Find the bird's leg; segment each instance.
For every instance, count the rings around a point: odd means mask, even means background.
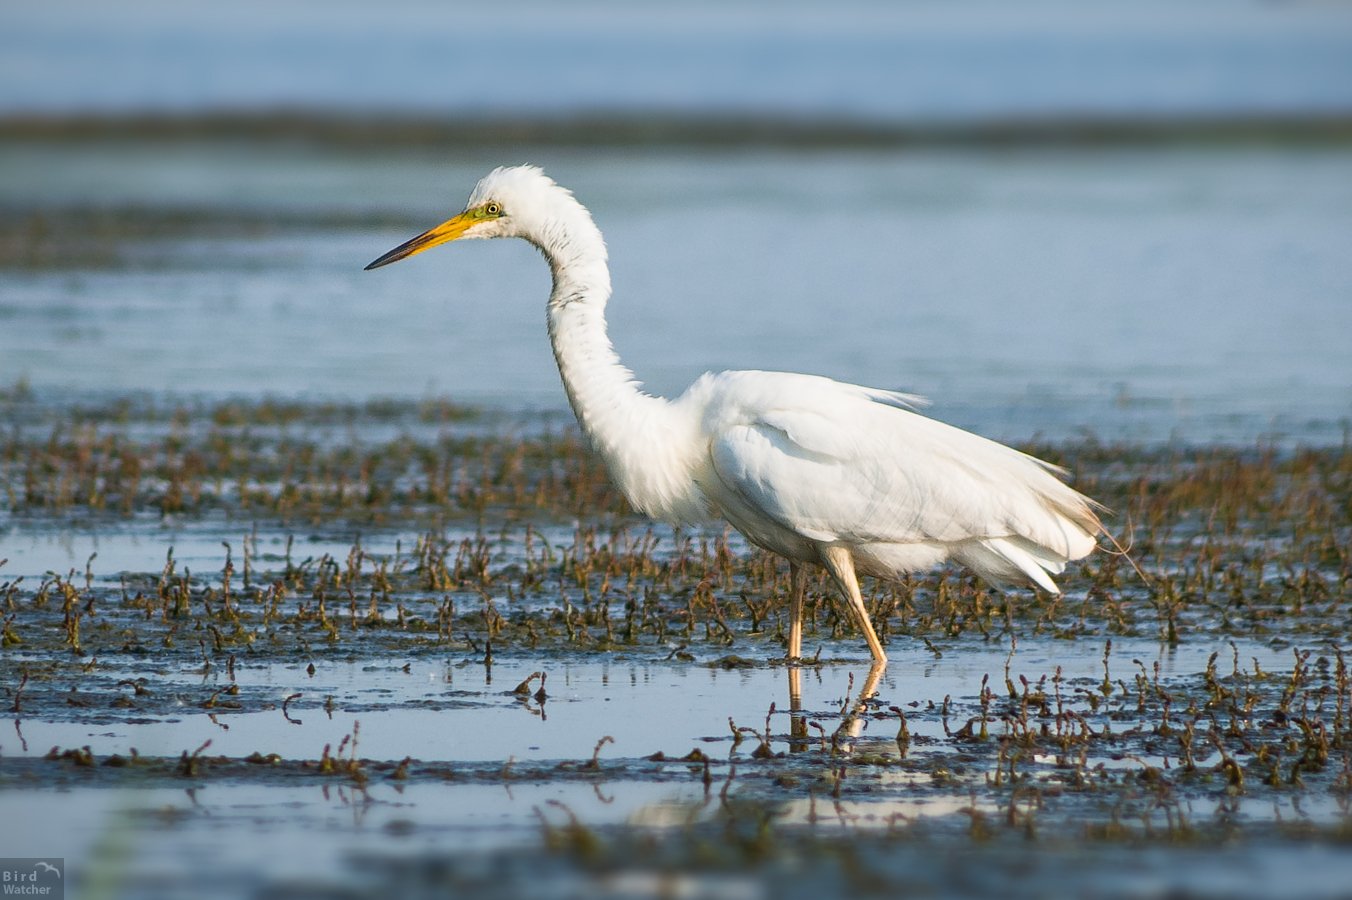
[[[791,663],[787,668],[788,676],[790,707],[790,736],[799,742],[790,741],[791,750],[806,748],[807,724],[802,712],[801,695],[801,670],[796,664],[801,657],[802,625],[806,572],[803,565],[790,561],[791,588],[790,593],[790,626],[786,658]]]
[[[798,661],[801,657],[802,629],[802,621],[806,575],[804,568],[796,562],[790,562],[791,591],[790,596],[790,628],[786,658],[791,661]]]
[[[886,664],[887,657],[869,619],[868,612],[859,588],[852,557],[848,548],[837,545],[822,548],[821,553],[823,563],[831,574],[838,588],[847,601],[857,623],[869,645],[873,658],[877,663]]]

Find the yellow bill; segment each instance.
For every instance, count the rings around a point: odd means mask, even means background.
[[[471,211],[467,211],[411,239],[381,256],[366,266],[364,270],[371,270],[409,257],[441,244],[455,240],[460,237],[473,225],[482,221],[482,217],[475,214]]]

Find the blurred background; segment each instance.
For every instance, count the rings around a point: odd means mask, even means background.
[[[433,4],[399,0],[314,3],[71,2],[7,5],[0,22],[0,386],[54,403],[129,393],[346,399],[440,397],[506,411],[565,409],[543,328],[548,271],[525,244],[458,245],[376,273],[361,272],[368,260],[458,210],[476,180],[495,164],[537,162],[592,209],[610,244],[615,280],[611,333],[623,358],[654,391],[677,392],[706,369],[749,367],[802,370],[931,396],[937,417],[1005,439],[1091,434],[1112,440],[1344,441],[1352,400],[1352,5],[1326,2],[729,3]]]

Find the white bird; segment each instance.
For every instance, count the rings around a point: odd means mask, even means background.
[[[365,268],[374,269],[456,239],[520,237],[535,245],[548,261],[554,281],[547,305],[548,332],[566,393],[582,429],[630,504],[650,517],[686,525],[722,517],[754,544],[788,559],[791,573],[789,659],[800,658],[805,566],[825,567],[880,665],[887,660],[858,587],[857,572],[889,580],[955,558],[998,587],[1030,582],[1053,594],[1059,591],[1051,576],[1095,549],[1101,527],[1094,502],[1057,479],[1058,468],[1001,444],[915,413],[916,397],[799,373],[735,371],[704,375],[674,401],[646,394],[619,359],[608,337],[604,315],[611,288],[604,238],[586,208],[535,166],[496,168],[477,184],[463,212],[379,257]]]

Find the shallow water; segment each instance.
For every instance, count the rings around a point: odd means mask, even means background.
[[[81,706],[44,706],[38,713],[0,718],[0,757],[9,760],[9,787],[0,793],[0,816],[24,815],[26,828],[12,839],[13,853],[55,853],[84,862],[83,878],[104,868],[139,891],[190,882],[203,867],[222,872],[233,858],[244,866],[203,895],[218,896],[296,881],[323,885],[362,854],[413,859],[454,846],[462,875],[472,853],[534,846],[543,823],[561,825],[575,815],[590,828],[686,829],[715,817],[708,790],[678,758],[695,748],[712,757],[716,783],[759,794],[755,737],[734,742],[731,724],[765,731],[771,750],[792,756],[826,741],[867,680],[866,660],[812,667],[802,672],[802,716],[809,724],[807,738],[791,737],[788,669],[764,666],[730,671],[662,658],[661,650],[639,648],[602,657],[509,652],[487,667],[475,652],[382,655],[365,658],[251,662],[246,654],[230,669],[144,655],[103,654],[94,676],[80,680]],[[956,725],[975,710],[974,694],[985,678],[1038,678],[1058,668],[1069,691],[1096,688],[1106,672],[1101,642],[1023,638],[945,643],[942,655],[903,640],[877,687],[876,709],[897,705],[908,711],[913,758],[961,769],[938,709],[953,697]],[[410,757],[442,767],[440,776],[415,773],[406,785],[376,773],[370,782],[254,770],[187,780],[183,789],[157,780],[142,784],[60,775],[68,790],[49,803],[50,789],[28,790],[18,759],[40,760],[50,749],[87,747],[100,762],[114,755],[169,759],[193,753],[238,760],[255,753],[276,754],[279,761],[359,756],[367,767]],[[950,828],[973,806],[999,817],[998,804],[962,790],[932,790],[936,775],[922,767],[858,775],[874,784],[867,793],[831,801],[824,795],[777,802],[776,822],[786,828],[836,821],[850,831],[887,829],[899,819]],[[1166,684],[1196,675],[1214,652],[1247,668],[1281,671],[1292,659],[1284,644],[1197,638],[1174,648],[1151,640],[1116,637],[1108,661],[1114,677],[1128,677],[1142,664]],[[1245,821],[1339,822],[1347,812],[1328,798],[1264,798],[1243,804]],[[894,716],[864,720],[855,745],[898,761]],[[137,712],[108,709],[107,697],[130,694],[132,680],[149,686]],[[514,695],[511,688],[541,668],[547,673],[547,699]],[[203,702],[233,684],[246,711],[203,709]],[[1213,795],[1188,798],[1187,815],[1202,822],[1218,815]],[[1172,747],[1161,758],[1097,758],[1100,766],[1168,765]],[[805,771],[780,762],[769,770],[821,775],[821,762],[804,756]],[[11,663],[39,665],[42,657],[10,649]],[[603,765],[594,778],[573,776],[594,756]],[[311,833],[326,835],[322,848],[304,851]],[[660,750],[670,762],[641,762]],[[9,575],[29,570],[22,555]],[[852,639],[840,650],[858,656]]]
[[[937,417],[1007,440],[1082,434],[1137,440],[1341,442],[1352,410],[1352,364],[1342,336],[1352,332],[1352,273],[1343,238],[1352,228],[1352,151],[1287,147],[1092,151],[737,153],[550,149],[526,154],[576,190],[606,231],[613,261],[612,336],[622,356],[653,391],[676,393],[703,371],[730,368],[791,369],[928,395]],[[376,158],[285,149],[246,151],[236,146],[51,145],[17,143],[1,149],[0,207],[16,211],[141,209],[184,216],[192,236],[176,238],[173,226],[139,239],[112,240],[112,264],[41,265],[10,271],[0,303],[0,374],[66,395],[127,390],[352,398],[442,396],[491,408],[563,410],[563,401],[542,327],[548,271],[524,243],[460,244],[378,272],[360,271],[368,260],[456,209],[477,177],[498,160],[388,155]],[[213,236],[212,220],[253,222]]]
[[[188,886],[204,897],[337,888],[377,897],[410,877],[443,887],[492,873],[490,896],[537,895],[541,866],[559,866],[549,855],[532,866],[542,831],[580,821],[597,836],[614,832],[680,836],[720,820],[720,794],[746,799],[766,792],[766,772],[797,772],[796,778],[826,777],[820,760],[777,761],[763,771],[751,755],[753,739],[734,745],[727,720],[759,729],[774,698],[771,747],[781,753],[804,749],[789,738],[784,671],[764,668],[731,672],[646,660],[567,661],[511,658],[493,665],[491,683],[481,663],[416,660],[406,674],[396,658],[321,663],[311,676],[298,664],[241,665],[235,675],[245,698],[264,685],[278,703],[291,690],[305,695],[287,710],[206,715],[197,701],[225,679],[178,672],[153,676],[154,692],[181,691],[181,712],[114,722],[60,721],[60,713],[0,720],[0,755],[9,760],[9,784],[0,794],[0,816],[26,825],[6,838],[14,854],[67,856],[81,881],[141,896],[171,896]],[[1020,874],[1025,887],[1074,884],[1107,896],[1132,897],[1188,888],[1201,896],[1338,896],[1349,858],[1322,846],[1270,844],[1232,862],[1246,872],[1240,881],[1209,852],[1189,860],[1187,846],[1145,850],[1156,859],[1123,866],[1114,844],[1088,844],[1053,866],[1064,846],[1053,840],[1035,854],[1004,859],[987,849],[978,866]],[[776,827],[855,836],[889,832],[898,821],[933,829],[930,841],[959,828],[973,809],[998,820],[1005,813],[979,774],[965,776],[971,787],[934,790],[936,775],[923,767],[855,772],[868,790],[831,801],[827,783],[807,797],[770,788]],[[266,764],[233,776],[124,782],[60,775],[64,789],[29,788],[15,757],[40,757],[53,747],[89,747],[100,761],[112,754],[173,757],[207,746],[207,756],[242,758],[257,751],[313,761],[326,745],[368,760],[440,760],[445,774],[394,781],[380,774],[360,783],[312,774],[270,776]],[[881,705],[900,703],[911,710],[912,757],[961,768],[932,709],[950,694],[968,698],[985,673],[996,677],[1010,658],[1008,647],[968,644],[933,660],[917,648],[900,654],[879,686]],[[1251,829],[1284,822],[1323,826],[1346,820],[1347,808],[1330,797],[1271,793],[1240,804],[1208,790],[1179,800],[1175,814],[1196,822],[1233,821]],[[941,861],[971,846],[958,836],[953,849],[933,858],[906,840],[866,866],[887,879],[920,879],[956,896],[984,896],[991,888]],[[1103,677],[1101,647],[1031,640],[1012,656],[1013,672],[1033,675],[1061,665],[1070,685]],[[829,665],[804,673],[805,716],[829,733],[867,669],[862,665]],[[565,866],[557,876],[582,880],[576,890],[605,897],[615,878],[619,896],[658,896],[674,875],[636,861],[610,875]],[[1113,668],[1129,668],[1128,659],[1159,660],[1165,683],[1202,669],[1212,648],[1202,640],[1172,651],[1146,641],[1117,641]],[[760,896],[773,878],[694,866],[679,875],[706,895]],[[503,693],[538,664],[549,671],[549,698],[541,703]],[[856,745],[897,759],[892,721],[869,721]],[[714,759],[712,792],[679,757],[694,747]],[[1287,654],[1259,644],[1234,648],[1277,671]],[[136,675],[145,669],[111,658],[102,665],[111,677]],[[603,765],[594,777],[572,776],[595,753]],[[823,892],[835,892],[822,869],[803,873]],[[1133,770],[1148,759],[1135,756],[1099,764]],[[340,711],[327,715],[314,702],[321,694],[334,698]],[[641,761],[660,749],[671,762]],[[359,747],[343,750],[355,732]],[[787,895],[806,896],[800,883]]]
[[[256,751],[280,753],[284,759],[318,759],[326,745],[336,748],[358,726],[360,756],[372,760],[447,759],[466,764],[590,759],[601,737],[613,737],[599,753],[601,759],[633,759],[661,751],[674,758],[706,743],[709,754],[722,757],[733,742],[727,720],[762,730],[769,713],[776,750],[790,745],[788,672],[781,667],[727,670],[662,659],[665,653],[639,650],[597,661],[550,654],[498,656],[491,667],[460,653],[436,660],[396,654],[344,662],[306,662],[256,664],[242,658],[230,678],[220,671],[203,673],[201,662],[158,664],[151,658],[105,656],[96,679],[86,679],[81,689],[88,698],[131,692],[110,686],[141,678],[149,685],[148,709],[137,715],[109,712],[102,700],[93,700],[94,710],[49,711],[36,720],[10,715],[0,736],[0,752],[7,756],[42,756],[52,748],[89,746],[99,757],[113,754],[176,757],[211,740],[211,754],[242,758]],[[939,659],[915,645],[890,664],[878,685],[879,704],[935,711],[947,696],[971,698],[985,676],[1002,680],[1007,662],[1016,681],[1020,673],[1034,679],[1060,666],[1064,679],[1082,686],[1103,680],[1103,643],[1024,640],[1012,648],[1007,642],[955,644]],[[1270,671],[1290,667],[1291,650],[1258,642],[1198,641],[1172,648],[1154,641],[1116,639],[1111,654],[1119,673],[1134,671],[1136,659],[1167,680],[1201,672],[1214,652]],[[853,663],[836,663],[802,672],[803,716],[829,723],[840,716],[841,703],[865,683],[870,667],[863,657]],[[237,712],[223,708],[210,717],[201,703],[233,683],[248,700],[272,707],[262,712]],[[512,693],[527,676],[543,670],[547,676],[545,701]],[[913,735],[936,740],[944,735],[938,716],[918,714],[910,727]],[[885,723],[863,737],[890,738],[896,723]],[[746,757],[756,746],[750,739],[729,755]]]
[[[819,662],[791,668],[780,661],[783,611],[744,544],[713,532],[684,541],[604,507],[576,522],[549,512],[531,488],[505,488],[519,504],[470,509],[449,501],[430,527],[383,481],[411,476],[378,467],[367,477],[387,503],[306,507],[307,528],[265,499],[241,507],[211,447],[263,420],[246,456],[263,478],[277,456],[301,458],[345,429],[358,456],[393,432],[423,443],[463,423],[424,423],[415,405],[362,415],[323,407],[194,406],[173,420],[160,407],[90,408],[84,437],[45,451],[47,430],[67,431],[72,413],[29,399],[5,404],[12,417],[1,476],[17,502],[30,453],[46,459],[57,480],[84,483],[66,464],[117,449],[122,458],[201,454],[201,504],[158,515],[161,484],[151,461],[127,517],[73,498],[48,508],[44,474],[0,532],[0,821],[25,823],[5,835],[12,854],[65,855],[74,886],[115,896],[504,896],[859,896],[908,888],[946,896],[1043,895],[1072,886],[1086,896],[1151,897],[1163,888],[1208,896],[1338,896],[1348,864],[1340,842],[1348,823],[1345,744],[1310,762],[1319,737],[1346,741],[1347,688],[1340,639],[1345,453],[1087,451],[1075,470],[1107,491],[1193,498],[1168,516],[1123,506],[1143,524],[1141,561],[1169,588],[1106,575],[1105,555],[1066,573],[1064,602],[1020,594],[1000,611],[958,578],[917,580],[889,638],[890,665],[876,676],[853,628],[833,635],[829,607],[812,612],[804,649]],[[448,549],[482,540],[487,571],[462,577],[448,552],[440,576],[419,542]],[[572,459],[559,444],[470,443],[470,456],[521,450],[547,460]],[[634,600],[644,602],[638,632],[624,633]],[[316,488],[344,475],[320,460]],[[706,579],[718,587],[700,606],[694,598]],[[1188,522],[1200,517],[1218,524],[1199,535]],[[360,525],[374,511],[388,524]]]

